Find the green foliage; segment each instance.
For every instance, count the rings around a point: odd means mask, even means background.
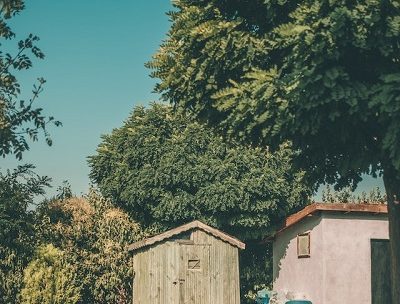
[[[148,109],[137,107],[122,127],[114,130],[111,135],[104,136],[95,156],[90,157],[91,177],[97,184],[104,196],[112,198],[113,202],[125,210],[148,231],[157,232],[166,230],[196,219],[221,229],[245,241],[250,246],[242,258],[242,273],[246,287],[254,282],[256,269],[260,269],[262,282],[268,281],[269,271],[265,269],[270,260],[263,259],[269,251],[257,244],[267,233],[271,232],[285,215],[304,206],[310,192],[304,185],[304,172],[292,170],[291,162],[294,154],[288,145],[282,145],[278,151],[271,153],[267,150],[240,145],[234,142],[227,142],[207,128],[185,115],[174,114],[172,107],[155,104]],[[255,268],[252,263],[256,261],[260,262]]]
[[[6,247],[0,246],[0,303],[19,303],[19,295],[23,285],[23,272],[30,258],[31,248],[22,252],[10,249]]]
[[[129,255],[126,249],[127,245],[137,240],[140,236],[139,226],[130,219],[127,214],[115,207],[107,200],[94,191],[90,191],[89,195],[84,198],[73,197],[62,200],[56,200],[43,203],[38,209],[36,225],[38,237],[43,243],[50,242],[63,251],[67,262],[74,266],[77,279],[81,286],[79,303],[116,303],[120,304],[131,303],[131,294],[132,268],[129,262]]]
[[[189,110],[197,117],[206,121],[223,133],[239,139],[243,142],[277,149],[282,142],[289,141],[299,153],[295,163],[307,172],[310,181],[316,188],[320,183],[334,184],[339,188],[347,186],[354,188],[364,174],[382,174],[387,195],[389,215],[389,234],[391,241],[393,299],[400,299],[400,73],[400,4],[398,0],[357,0],[353,1],[333,0],[231,0],[175,0],[175,11],[170,13],[172,25],[166,39],[148,66],[153,69],[152,76],[160,79],[155,89],[178,109]]]
[[[32,95],[28,102],[18,99],[22,89],[15,75],[18,71],[30,69],[32,66],[32,59],[26,54],[29,52],[36,58],[43,59],[44,55],[39,48],[35,45],[40,38],[31,34],[27,38],[18,42],[17,51],[13,54],[6,52],[0,51],[0,155],[4,157],[9,154],[13,154],[18,159],[22,159],[23,152],[29,148],[27,137],[34,141],[38,139],[39,132],[42,132],[48,145],[53,144],[46,127],[50,122],[58,126],[62,124],[58,121],[55,121],[53,117],[47,117],[42,114],[43,110],[40,108],[35,108],[33,104],[43,90],[43,86],[46,81],[42,78],[38,78],[38,84],[33,86]],[[24,1],[18,0],[2,0],[0,3],[0,40],[0,47],[4,44],[3,40],[10,40],[15,38],[15,34],[8,25],[6,21],[21,11],[24,7]]]
[[[308,0],[304,1],[236,1],[216,0],[202,1],[174,0],[176,10],[170,13],[172,25],[167,38],[148,66],[153,69],[153,76],[161,79],[155,89],[178,108],[188,109],[226,133],[247,142],[269,146],[275,150],[283,140],[291,140],[294,148],[300,150],[300,165],[318,182],[338,183],[339,186],[354,185],[359,181],[362,173],[377,173],[385,166],[400,171],[400,108],[399,104],[400,64],[399,50],[400,40],[400,6],[398,1],[327,1]]]
[[[289,140],[298,152],[297,164],[306,171],[315,186],[323,183],[354,187],[361,179],[362,174],[383,174],[388,203],[392,264],[392,283],[393,299],[400,298],[400,105],[400,4],[398,0],[358,0],[354,1],[336,0],[264,0],[245,1],[237,0],[175,0],[175,11],[170,13],[172,25],[167,38],[148,66],[153,69],[153,76],[160,79],[155,89],[179,109],[189,110],[227,134],[245,142],[277,149],[280,143]]]
[[[44,187],[50,186],[48,177],[40,177],[31,170],[35,167],[29,165],[19,167],[13,171],[9,171],[5,174],[0,173],[0,303],[17,303],[18,295],[21,289],[23,276],[23,270],[29,261],[33,252],[34,244],[33,220],[33,215],[28,208],[32,205],[34,195],[44,194]]]
[[[24,9],[24,0],[0,0],[0,140],[0,155],[4,157],[12,153],[19,161],[22,157],[23,152],[29,148],[27,138],[37,141],[39,132],[44,133],[47,144],[51,145],[51,140],[46,129],[47,123],[61,124],[50,117],[43,116],[41,108],[36,108],[32,105],[42,90],[44,79],[38,79],[38,85],[33,87],[32,96],[27,103],[20,99],[21,87],[15,75],[21,71],[32,67],[32,61],[29,56],[41,59],[45,56],[36,45],[39,38],[31,34],[25,39],[19,41],[15,51],[9,52],[5,51],[4,45],[12,50],[10,41],[17,37],[8,24],[9,20]],[[33,196],[44,193],[44,187],[49,186],[50,180],[46,177],[41,177],[34,173],[32,165],[20,166],[12,172],[0,172],[0,303],[19,303],[18,296],[21,289],[23,277],[23,270],[31,258],[34,246],[33,221],[32,212],[28,212],[28,206],[33,203]]]
[[[76,273],[76,269],[66,261],[66,257],[64,253],[51,245],[39,247],[35,258],[24,271],[24,287],[21,292],[21,304],[77,304],[80,297],[80,288],[78,284]]]
[[[44,194],[44,188],[49,186],[50,179],[47,177],[40,177],[32,171],[35,168],[31,165],[20,166],[13,171],[9,171],[5,174],[0,173],[0,244],[3,246],[9,246],[15,248],[26,245],[22,244],[27,240],[21,240],[22,235],[27,234],[31,228],[28,224],[32,222],[30,213],[27,211],[29,206],[33,203],[33,199],[35,195]]]
[[[91,177],[97,184],[105,196],[112,198],[115,203],[127,211],[146,228],[167,229],[194,219],[202,220],[244,239],[258,239],[271,230],[289,211],[300,208],[309,194],[303,184],[304,172],[291,170],[292,149],[285,144],[274,154],[259,148],[244,147],[233,142],[228,143],[208,129],[185,115],[174,115],[171,107],[156,104],[147,110],[141,107],[135,108],[131,116],[122,127],[103,137],[103,141],[97,149],[97,155],[90,157]]]
[[[344,203],[361,204],[359,203],[366,204],[386,204],[387,200],[386,195],[383,195],[381,191],[378,187],[368,192],[363,191],[360,195],[355,195],[349,187],[341,189],[340,191],[336,191],[332,190],[328,184],[322,193],[322,202],[327,203]]]
[[[57,193],[55,198],[59,200],[62,200],[67,199],[73,197],[73,195],[70,183],[66,180],[65,179],[62,183],[62,185],[57,188]]]

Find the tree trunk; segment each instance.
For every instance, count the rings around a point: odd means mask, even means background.
[[[392,269],[391,281],[392,289],[392,304],[400,303],[400,173],[391,167],[392,168],[385,168],[383,176],[384,183],[387,196],[389,227],[389,233]]]

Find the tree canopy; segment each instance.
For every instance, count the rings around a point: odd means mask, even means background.
[[[233,142],[226,142],[210,130],[185,115],[174,115],[172,107],[156,104],[149,109],[137,106],[130,117],[121,128],[116,129],[109,135],[104,136],[95,156],[90,157],[91,177],[105,196],[112,198],[114,203],[130,213],[145,228],[151,227],[165,229],[196,219],[202,220],[244,239],[258,239],[268,232],[289,212],[301,208],[307,200],[309,192],[303,182],[305,172],[292,170],[291,165],[293,153],[289,146],[282,145],[280,150],[273,154],[261,148],[244,147]]]
[[[301,152],[303,166],[321,181],[350,183],[359,181],[362,173],[374,172],[381,167],[383,162],[400,170],[400,116],[399,100],[400,64],[399,60],[400,28],[400,8],[397,1],[252,1],[251,5],[245,1],[199,1],[181,0],[175,2],[177,10],[170,13],[172,24],[168,37],[149,64],[154,69],[153,76],[161,79],[156,88],[167,100],[182,108],[188,109],[230,134],[236,135],[245,141],[275,147],[284,140],[290,139]]]
[[[239,138],[244,141],[274,149],[288,139],[299,152],[298,163],[314,180],[316,185],[323,182],[334,183],[340,187],[348,185],[355,186],[361,179],[362,173],[383,174],[388,199],[393,267],[395,298],[400,298],[400,246],[395,245],[400,243],[400,68],[400,3],[395,0],[380,1],[370,0],[347,1],[313,0],[299,1],[273,0],[267,1],[179,0],[174,2],[176,9],[169,14],[173,23],[166,39],[148,66],[153,69],[152,75],[160,80],[156,87],[166,100],[172,103],[179,109],[189,110],[224,133]]]

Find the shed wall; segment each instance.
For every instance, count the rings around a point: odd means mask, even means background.
[[[135,274],[133,284],[133,294],[134,304],[181,304],[179,287],[180,288],[179,280],[182,275],[182,270],[180,273],[180,267],[187,267],[187,261],[181,261],[181,255],[182,251],[180,247],[189,245],[181,245],[177,242],[171,240],[158,243],[146,248],[134,252],[133,261],[133,267]],[[199,303],[192,302],[196,304],[240,304],[239,260],[238,255],[238,248],[231,245],[197,228],[191,235],[191,240],[197,245],[209,245],[208,278],[210,286],[209,294],[204,295],[210,299],[202,299]],[[178,281],[178,285],[173,283]]]
[[[136,252],[133,258],[133,268],[134,272],[133,287],[133,304],[158,304],[177,303],[175,299],[179,299],[179,284],[174,284],[175,280],[179,280],[179,244],[167,241],[159,244]]]
[[[239,262],[238,253],[238,248],[235,247],[201,230],[197,230],[191,235],[196,244],[210,244],[210,278],[211,282],[210,299],[210,304],[239,304],[240,302]]]

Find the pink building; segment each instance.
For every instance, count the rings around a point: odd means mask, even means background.
[[[377,304],[390,303],[390,270],[387,205],[355,204],[312,204],[299,212],[287,218],[282,229],[276,233],[273,240],[274,290],[280,294],[300,298],[306,298],[314,304],[335,304],[340,303],[349,304],[368,303]]]

